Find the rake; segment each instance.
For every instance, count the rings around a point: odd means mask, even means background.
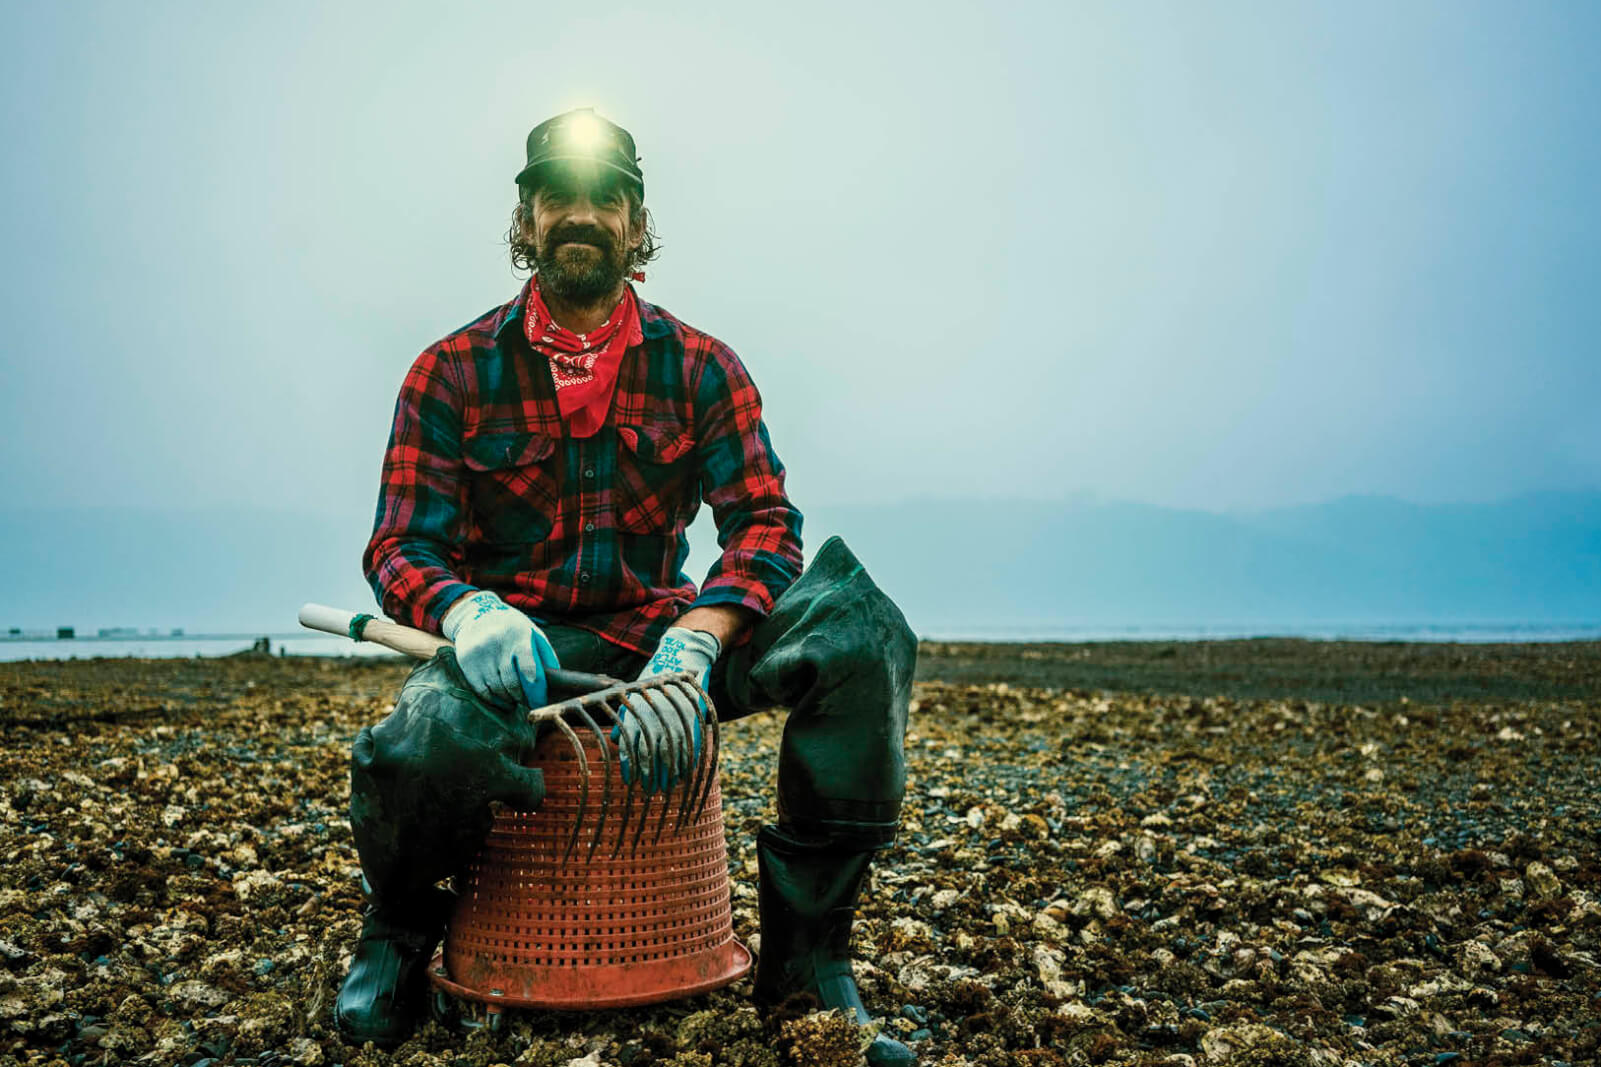
[[[573,749],[579,768],[580,796],[563,860],[575,854],[590,800],[591,771],[585,747],[576,730],[589,730],[598,741],[602,786],[598,816],[585,861],[593,858],[615,802],[611,764],[614,731],[621,741],[617,755],[626,755],[631,766],[638,769],[623,786],[622,804],[611,854],[615,860],[625,847],[636,853],[647,829],[653,807],[660,803],[652,842],[660,841],[677,796],[676,832],[701,816],[716,776],[720,736],[714,704],[692,671],[665,674],[631,682],[579,671],[557,669],[546,672],[551,688],[580,695],[528,710],[527,719],[537,730],[548,724],[561,732]],[[301,626],[376,644],[424,661],[452,642],[440,636],[371,615],[309,603],[298,612]],[[640,716],[641,730],[622,730],[622,719],[629,697],[642,697],[661,715],[675,716],[683,726],[683,742],[664,752],[668,763],[680,771],[675,785],[659,792],[644,788],[658,750],[673,743],[668,737],[650,730],[647,717]],[[696,763],[693,747],[697,719],[708,742],[704,756]]]

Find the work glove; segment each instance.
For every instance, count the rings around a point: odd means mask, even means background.
[[[648,792],[668,791],[680,780],[690,777],[698,764],[702,748],[702,719],[707,711],[704,699],[696,698],[696,713],[688,724],[663,694],[643,694],[629,696],[612,739],[620,738],[620,771],[625,784],[634,781],[630,753],[637,751],[652,761],[639,777]],[[710,669],[722,651],[720,641],[711,633],[672,626],[663,635],[657,649],[637,679],[694,670],[703,690],[708,686]]]
[[[487,703],[504,707],[524,702],[530,709],[546,705],[548,687],[547,672],[561,665],[546,635],[522,612],[506,604],[493,592],[481,590],[459,600],[446,614],[442,622],[443,634],[455,644],[455,655],[462,674],[472,690]]]

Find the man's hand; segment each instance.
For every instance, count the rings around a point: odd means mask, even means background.
[[[697,713],[689,723],[664,697],[637,694],[629,699],[618,729],[613,732],[614,739],[622,735],[620,762],[623,782],[633,781],[629,751],[642,751],[652,762],[640,777],[647,791],[665,791],[692,774],[699,761],[702,747],[702,718],[706,713],[705,701],[697,700]],[[710,668],[721,653],[721,643],[713,634],[674,626],[665,632],[656,651],[639,676],[640,681],[657,675],[694,671],[703,690],[708,685]],[[646,748],[637,749],[643,739]]]
[[[546,672],[560,666],[555,652],[546,636],[526,615],[503,602],[494,592],[480,591],[464,597],[449,609],[442,622],[443,635],[455,643],[457,661],[472,690],[486,702],[503,706],[525,703],[532,709],[546,704],[548,686]]]

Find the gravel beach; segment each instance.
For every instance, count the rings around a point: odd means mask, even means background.
[[[1601,644],[1405,645],[1282,640],[1034,645],[924,644],[907,747],[910,783],[901,838],[876,868],[857,928],[857,972],[869,1006],[930,1065],[1206,1064],[1581,1064],[1601,1059]],[[347,1048],[330,1029],[329,1011],[359,926],[358,871],[346,819],[348,744],[358,727],[383,717],[410,665],[400,660],[246,657],[0,663],[0,1064],[330,1064],[831,1067],[861,1063],[854,1029],[801,1003],[764,1019],[749,1006],[749,982],[663,1008],[573,1015],[518,1013],[499,1034],[430,1024],[394,1053]],[[727,727],[722,771],[737,935],[757,942],[755,829],[768,818],[780,718],[765,715]]]

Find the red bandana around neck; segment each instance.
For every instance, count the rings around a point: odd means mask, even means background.
[[[643,337],[637,301],[632,286],[625,286],[623,298],[604,324],[587,334],[578,334],[556,323],[543,299],[537,272],[527,284],[524,317],[524,333],[533,350],[549,359],[558,405],[573,437],[591,437],[605,421],[618,378],[622,358],[628,347],[641,343]]]

